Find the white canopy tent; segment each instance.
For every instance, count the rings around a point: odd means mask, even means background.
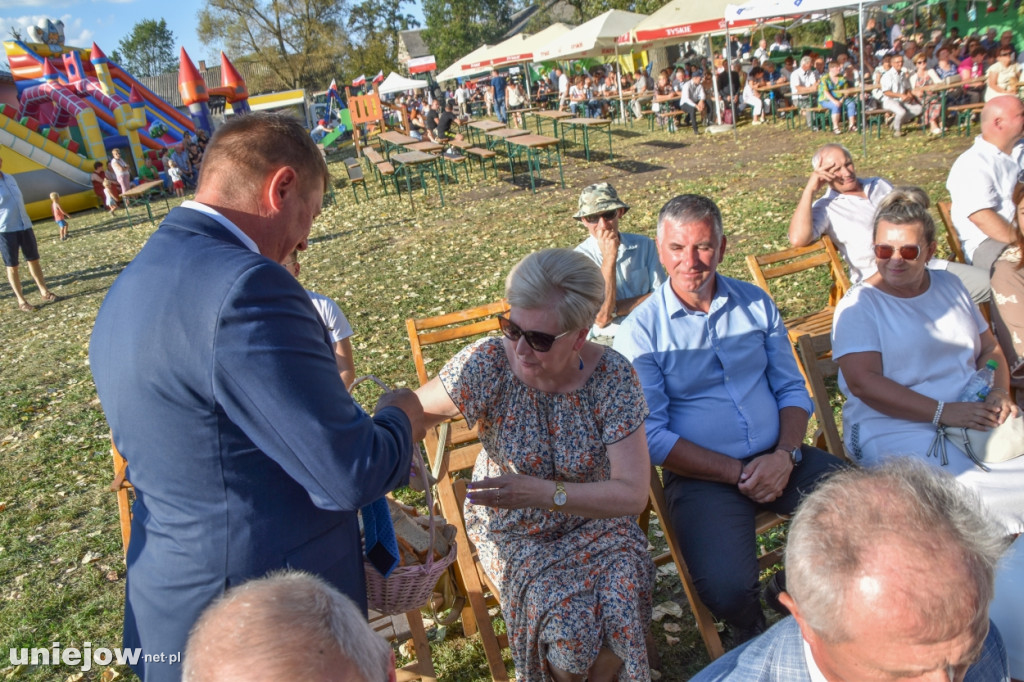
[[[491,68],[495,59],[519,52],[526,40],[526,36],[520,33],[515,35],[508,39],[489,48],[482,53],[478,55],[472,60],[462,64],[462,70],[474,70],[478,68]]]
[[[492,46],[485,44],[453,63],[440,73],[435,79],[440,83],[457,78],[468,77],[480,72],[479,70],[471,72],[463,72],[463,65],[478,63],[480,59]],[[489,67],[484,67],[484,71]]]
[[[534,61],[586,59],[584,58],[606,58],[617,55],[617,38],[631,29],[647,15],[618,10],[610,10],[561,35],[534,53]]]
[[[698,3],[691,0],[673,0],[635,25],[629,32],[618,38],[620,47],[629,47],[634,50],[644,50],[691,39],[709,33],[722,33],[726,31],[726,23],[725,12],[730,0],[704,0]],[[730,28],[743,28],[755,25],[753,19],[743,19],[732,24]]]
[[[492,55],[491,66],[499,66],[540,61],[535,54],[539,49],[546,46],[570,31],[572,27],[562,23],[554,23],[541,31],[526,38],[517,46],[512,46],[516,49],[504,49],[500,50],[496,47]]]
[[[400,75],[395,72],[391,72],[379,86],[378,91],[380,95],[388,94],[427,87],[428,83],[422,80],[407,78]]]
[[[750,0],[742,5],[727,5],[726,10],[726,20],[748,19],[753,20],[821,13],[848,8],[856,8],[858,12],[858,48],[861,90],[860,94],[862,102],[865,90],[864,55],[863,37],[864,29],[864,7],[883,3],[883,0]],[[862,136],[863,155],[867,157],[867,134],[862,106],[860,125]]]
[[[610,10],[565,33],[534,53],[535,61],[584,59],[589,58],[606,59],[613,56],[617,61],[619,50],[617,39],[646,17],[646,15],[619,10]],[[618,68],[615,68],[616,78],[619,91],[620,113],[624,116],[624,105],[621,92],[621,80]]]

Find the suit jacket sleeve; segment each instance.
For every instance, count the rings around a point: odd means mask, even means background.
[[[406,481],[413,444],[410,424],[404,412],[396,408],[384,408],[372,420],[351,398],[340,379],[325,330],[303,289],[282,267],[265,262],[249,269],[238,278],[222,303],[214,343],[213,394],[227,418],[241,429],[263,453],[270,457],[307,491],[315,506],[329,510],[356,510]]]

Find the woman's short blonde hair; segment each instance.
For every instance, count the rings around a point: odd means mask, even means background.
[[[936,231],[934,220],[929,211],[930,201],[928,195],[923,189],[913,186],[895,187],[878,205],[873,220],[873,240],[877,240],[878,227],[881,221],[896,225],[921,224],[926,243],[930,244],[935,241]]]
[[[532,310],[554,307],[560,330],[567,331],[588,328],[593,324],[604,298],[604,283],[599,267],[589,258],[581,253],[567,249],[547,249],[530,254],[514,266],[507,276],[505,286],[506,296],[511,307]]]

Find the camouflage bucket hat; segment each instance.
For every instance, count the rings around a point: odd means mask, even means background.
[[[579,199],[579,208],[573,217],[577,219],[606,212],[613,209],[620,208],[624,209],[623,215],[631,208],[619,199],[615,190],[609,183],[598,183],[584,188]]]

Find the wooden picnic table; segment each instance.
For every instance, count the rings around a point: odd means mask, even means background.
[[[560,138],[531,134],[505,139],[510,151],[510,165],[514,179],[513,153],[517,156],[526,153],[527,167],[532,192],[536,194],[536,184],[534,172],[536,170],[536,179],[540,179],[540,150],[546,150],[549,164],[552,147],[557,157],[561,184],[565,188],[564,176],[561,157]]]
[[[946,120],[948,109],[948,97],[951,90],[967,87],[985,82],[986,78],[984,75],[966,80],[960,80],[949,82],[944,81],[940,83],[921,87],[921,90],[928,93],[938,93],[941,101],[940,126],[942,131],[941,136],[944,136],[946,129]],[[968,121],[966,128],[968,134],[970,134],[970,125]]]
[[[611,120],[598,118],[566,118],[561,121],[562,129],[562,138],[564,142],[566,125],[572,130],[575,142],[577,128],[581,128],[583,132],[583,142],[587,161],[590,162],[589,132],[591,128],[599,128],[603,127],[607,133],[609,145],[609,160],[613,160],[612,140],[611,131]]]
[[[424,194],[427,194],[427,188],[423,178],[423,166],[431,163],[431,171],[437,183],[442,207],[444,202],[442,183],[437,167],[438,156],[419,151],[410,151],[394,154],[390,157],[392,162],[397,164],[396,175],[405,174],[407,190],[410,197],[410,206],[414,208],[413,194],[411,187],[410,173],[412,169],[418,168],[420,181]]]
[[[429,153],[439,152],[444,149],[443,145],[430,141],[421,141],[411,144],[407,144],[403,146],[410,151],[417,151]]]
[[[487,148],[492,149],[498,143],[503,141],[507,143],[510,138],[530,134],[529,130],[514,128],[501,128],[488,131],[484,134],[489,138]],[[509,155],[510,153],[506,143],[506,151]]]
[[[384,143],[384,150],[385,155],[390,156],[391,151],[409,144],[413,144],[419,142],[420,140],[400,132],[396,131],[389,131],[378,135],[378,139]]]
[[[131,199],[138,199],[144,202],[150,222],[153,223],[154,221],[149,199],[149,194],[153,191],[164,186],[163,180],[154,180],[142,183],[126,191],[121,193],[130,225],[132,221],[129,206]],[[169,212],[169,204],[165,196],[165,205]]]
[[[543,134],[543,120],[552,120],[553,135],[558,136],[557,126],[559,120],[572,117],[574,115],[569,112],[558,110],[540,110],[533,113],[538,130],[538,134]]]
[[[468,128],[470,129],[470,133],[473,138],[475,143],[479,143],[480,139],[479,138],[480,133],[485,133],[489,131],[506,127],[506,125],[498,121],[488,120],[480,120],[468,124]]]

